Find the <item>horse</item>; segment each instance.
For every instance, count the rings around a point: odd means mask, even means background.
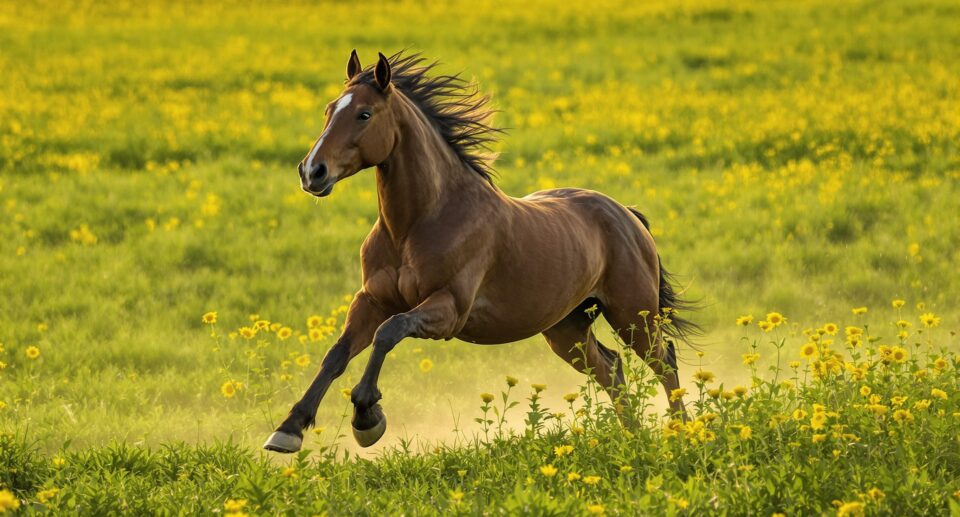
[[[398,53],[388,58],[381,53],[375,66],[362,67],[355,49],[350,55],[343,94],[327,105],[323,131],[297,168],[302,190],[318,198],[330,195],[337,183],[365,169],[375,167],[380,215],[361,246],[362,285],[349,306],[342,334],[324,357],[318,373],[302,397],[263,445],[268,450],[290,454],[301,449],[303,431],[314,424],[318,405],[331,384],[361,351],[374,347],[361,379],[351,392],[353,436],[361,447],[371,447],[387,429],[377,379],[388,353],[404,338],[453,339],[480,344],[504,344],[542,333],[553,351],[580,371],[595,376],[615,401],[624,382],[620,356],[596,338],[591,326],[601,314],[655,373],[669,397],[670,411],[685,415],[679,384],[674,338],[638,338],[636,331],[670,319],[666,334],[682,340],[697,326],[676,313],[684,304],[661,262],[646,219],[641,213],[595,191],[572,188],[544,190],[519,199],[508,196],[495,185],[490,147],[502,131],[490,124],[493,111],[475,83],[454,75],[431,75],[438,62],[426,63],[422,55]]]

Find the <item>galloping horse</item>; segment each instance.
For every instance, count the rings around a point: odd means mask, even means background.
[[[319,403],[334,379],[342,374],[350,360],[372,344],[374,349],[361,379],[352,392],[354,437],[364,448],[377,442],[386,430],[377,381],[386,356],[403,338],[457,339],[480,344],[508,343],[542,333],[555,353],[581,371],[594,375],[614,400],[624,381],[618,353],[599,343],[590,326],[600,313],[658,376],[668,395],[679,386],[673,340],[652,337],[636,330],[654,327],[655,319],[668,313],[674,324],[666,328],[673,337],[683,338],[694,325],[669,311],[683,306],[664,271],[644,216],[598,192],[569,188],[541,191],[519,199],[507,196],[493,184],[489,145],[500,131],[490,126],[489,100],[459,76],[427,75],[436,64],[425,64],[419,55],[380,56],[376,66],[363,68],[354,50],[348,62],[345,91],[326,107],[326,121],[322,134],[298,167],[302,190],[320,198],[330,194],[337,183],[366,168],[376,167],[379,217],[361,248],[363,283],[350,305],[343,333],[324,358],[318,375],[263,447],[277,452],[295,452],[301,448],[303,430],[313,425]],[[670,411],[683,413],[683,399],[673,396]]]

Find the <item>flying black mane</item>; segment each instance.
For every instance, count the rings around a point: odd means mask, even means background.
[[[404,56],[402,51],[388,58],[391,66],[391,82],[418,107],[460,158],[470,169],[492,184],[496,173],[492,167],[493,155],[490,146],[503,130],[489,125],[494,111],[489,106],[489,97],[479,93],[478,85],[461,78],[459,74],[431,76],[427,75],[439,62],[423,64],[426,60],[418,53]],[[352,79],[349,84],[366,84],[375,85],[374,66],[368,66]]]

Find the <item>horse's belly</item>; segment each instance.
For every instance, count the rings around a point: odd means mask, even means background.
[[[506,308],[504,303],[500,305],[489,302],[484,298],[477,298],[465,323],[456,337],[464,341],[480,344],[500,344],[518,341],[537,335],[550,327],[565,316],[566,312],[561,309],[553,311],[544,311],[542,306],[520,305],[509,304],[513,309]]]

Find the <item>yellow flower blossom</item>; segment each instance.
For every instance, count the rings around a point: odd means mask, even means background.
[[[700,371],[695,372],[694,377],[695,381],[705,383],[711,382],[716,378],[712,372],[702,370],[698,370]]]
[[[217,323],[217,312],[212,311],[204,314],[201,319],[204,324],[209,324],[211,325]]]
[[[742,316],[737,318],[736,320],[736,324],[740,326],[748,326],[753,320],[753,316],[751,315],[745,315],[747,316]]]
[[[849,502],[842,503],[838,506],[837,513],[837,517],[864,517],[865,513],[865,507],[864,503],[857,501]]]
[[[225,398],[231,398],[235,396],[242,386],[239,382],[231,380],[222,384],[220,390],[222,394]]]
[[[766,321],[770,324],[776,327],[786,322],[786,318],[782,314],[778,312],[772,312],[767,314]]]
[[[539,466],[539,470],[543,476],[550,478],[556,475],[558,471],[558,469],[552,465],[548,464],[540,467]]]
[[[937,327],[941,322],[941,318],[935,315],[934,313],[929,312],[921,315],[919,319],[924,326],[930,328]]]
[[[893,419],[898,422],[904,423],[913,421],[914,417],[910,411],[902,409],[899,409],[893,412]]]
[[[852,309],[852,313],[855,315],[860,315],[865,314],[868,310],[868,308],[864,306],[860,307],[857,307]]]
[[[674,402],[682,398],[687,392],[685,388],[679,388],[671,390],[669,398],[670,402]]]
[[[25,351],[26,356],[30,359],[37,359],[41,353],[40,349],[36,346],[28,346]]]
[[[20,500],[8,489],[0,489],[0,513],[4,513],[8,510],[15,511],[20,508]]]

